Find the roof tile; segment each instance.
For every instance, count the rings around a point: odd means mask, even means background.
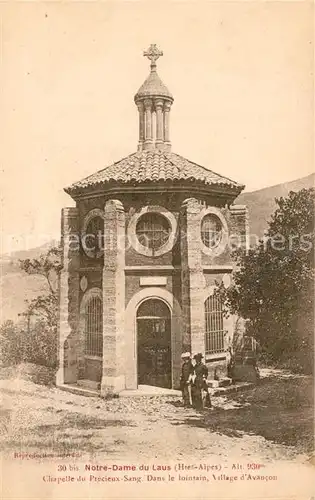
[[[71,195],[87,188],[103,185],[112,182],[124,184],[131,183],[153,182],[164,181],[195,181],[208,185],[223,185],[228,189],[240,192],[243,188],[243,186],[230,179],[226,178],[175,153],[156,149],[152,151],[142,151],[134,153],[107,167],[73,184],[64,190]]]

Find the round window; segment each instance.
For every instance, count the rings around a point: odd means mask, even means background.
[[[84,237],[82,240],[83,247],[85,252],[91,257],[98,258],[103,253],[104,247],[104,219],[100,216],[94,216],[88,223],[84,232]]]
[[[218,216],[211,214],[206,214],[202,221],[201,228],[201,237],[204,245],[211,249],[215,248],[221,242],[222,236],[222,224]]]
[[[159,249],[168,242],[170,236],[171,230],[170,224],[166,217],[158,213],[152,212],[148,212],[141,216],[138,221],[136,227],[136,233],[138,240],[141,245],[154,251]]]

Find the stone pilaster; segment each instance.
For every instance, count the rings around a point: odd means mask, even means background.
[[[170,135],[169,114],[170,116],[171,103],[169,102],[164,102],[164,114],[163,112],[164,118],[163,122],[164,128],[164,148],[168,150],[172,149],[171,148]]]
[[[162,147],[164,142],[163,123],[163,100],[159,99],[155,100],[156,120],[156,145],[157,149]]]
[[[137,103],[137,105],[139,113],[139,138],[138,149],[140,152],[143,148],[143,145],[145,137],[145,121],[144,108],[143,101],[142,103],[141,101]]]
[[[150,99],[145,99],[144,101],[145,113],[145,134],[144,149],[151,149],[153,148],[152,127],[152,100]]]
[[[78,232],[79,216],[77,208],[63,208],[61,216],[61,242],[63,251],[62,256],[62,261],[63,267],[60,275],[59,284],[59,295],[60,301],[58,333],[58,342],[59,366],[56,377],[56,381],[57,385],[62,385],[66,383],[75,383],[78,377],[77,356],[78,331],[79,309],[79,230]]]
[[[248,252],[251,244],[257,244],[259,239],[258,235],[252,235],[253,239],[254,240],[250,241],[249,221],[248,208],[244,205],[230,205],[230,230],[233,235],[237,238],[237,242],[238,246],[242,248]]]
[[[124,274],[125,260],[125,214],[124,209],[120,201],[116,200],[108,200],[105,206],[104,221],[104,257],[103,280],[103,369],[101,385],[101,395],[105,396],[108,394],[117,393],[125,388],[125,350],[124,327],[125,295],[125,278]]]
[[[203,299],[204,279],[201,261],[200,236],[200,217],[201,207],[196,199],[192,198],[184,201],[181,214],[181,242],[182,264],[182,298],[183,320],[184,329],[183,336],[183,350],[191,350],[192,353],[200,352],[204,352],[205,347],[204,338],[204,308]]]

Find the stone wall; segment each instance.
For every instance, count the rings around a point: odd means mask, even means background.
[[[103,290],[103,315],[104,343],[102,377],[102,396],[125,388],[125,369],[124,364],[129,355],[130,341],[126,342],[124,321],[125,309],[130,301],[143,287],[140,283],[140,276],[166,276],[166,283],[161,287],[176,298],[177,312],[180,316],[181,333],[176,335],[176,349],[180,351],[205,352],[205,336],[204,302],[208,288],[214,286],[216,280],[221,281],[223,276],[231,272],[233,263],[229,246],[217,255],[205,254],[200,236],[200,226],[204,211],[212,207],[205,200],[187,197],[187,192],[177,196],[155,195],[132,196],[132,194],[120,195],[114,201],[103,196],[82,200],[78,205],[78,209],[64,209],[62,216],[62,239],[64,247],[64,262],[60,284],[60,366],[58,378],[60,383],[75,382],[84,357],[83,348],[83,339],[78,337],[79,306],[85,290],[80,290],[79,282],[82,277],[87,278],[87,290],[95,287]],[[175,217],[177,225],[177,237],[172,249],[158,257],[150,257],[136,252],[128,243],[128,224],[132,217],[144,205],[156,205],[163,206]],[[105,258],[91,259],[81,249],[75,252],[71,250],[69,243],[72,233],[80,233],[85,216],[95,208],[101,209],[104,213]],[[216,206],[226,221],[229,232],[240,236],[242,244],[247,243],[248,225],[247,208],[240,206],[223,207]],[[227,325],[229,336],[233,335],[233,323],[232,318]],[[218,367],[215,360],[210,366],[211,370]]]

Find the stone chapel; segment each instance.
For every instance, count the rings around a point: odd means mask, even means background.
[[[137,151],[78,182],[65,189],[75,202],[75,208],[63,208],[61,223],[63,256],[60,283],[59,361],[56,385],[63,388],[81,387],[98,392],[103,396],[146,385],[178,389],[181,369],[181,354],[186,351],[203,353],[210,375],[225,373],[227,349],[232,340],[235,327],[235,318],[223,316],[222,305],[214,294],[216,283],[230,284],[233,267],[231,241],[237,239],[241,245],[246,245],[248,238],[248,220],[246,207],[232,204],[245,187],[172,151],[170,136],[170,115],[174,98],[157,73],[157,59],[164,54],[154,45],[143,53],[150,61],[150,74],[134,96],[139,116],[139,139]]]

